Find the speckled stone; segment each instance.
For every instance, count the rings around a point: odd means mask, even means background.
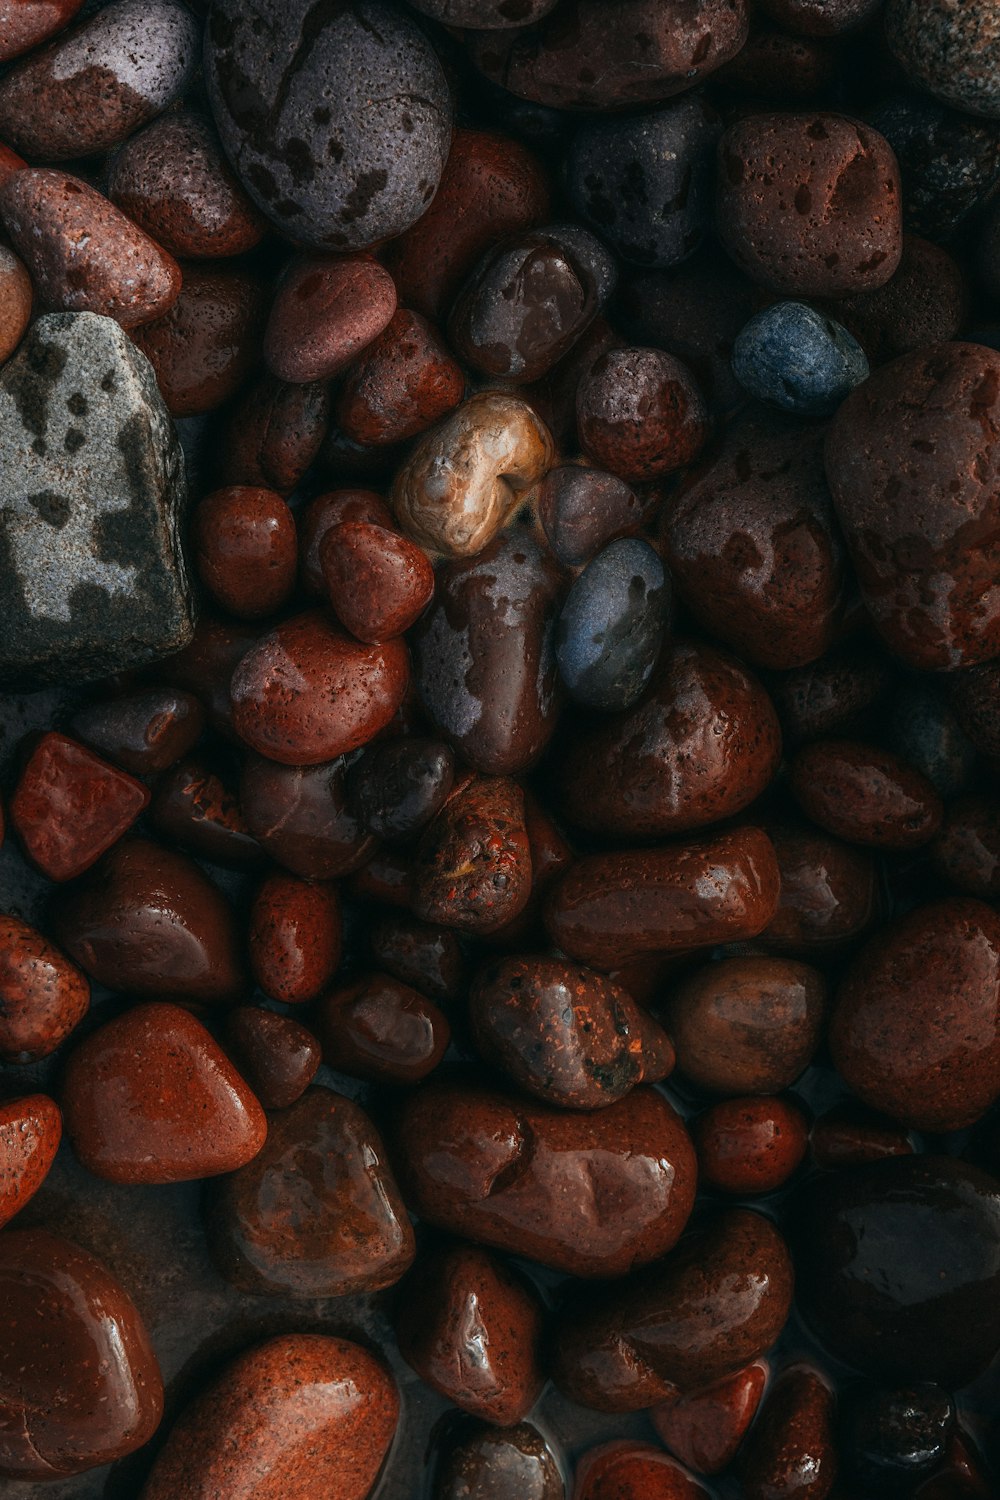
[[[313,1034],[291,1017],[253,1006],[238,1006],[231,1011],[226,1022],[226,1045],[251,1088],[266,1110],[285,1109],[297,1100],[313,1080],[321,1061],[320,1044]]]
[[[871,123],[887,138],[897,158],[902,178],[904,225],[910,231],[936,241],[946,240],[989,201],[1000,177],[1000,128],[996,121],[978,118],[951,108],[919,90],[896,92],[869,112]]]
[[[576,394],[576,413],[580,444],[593,462],[632,484],[659,478],[686,466],[698,456],[707,438],[707,413],[703,397],[690,371],[680,361],[660,349],[617,347],[599,355],[579,383]]]
[[[6,246],[0,246],[0,364],[4,363],[16,349],[29,324],[33,302],[33,289],[31,279],[22,261]]]
[[[745,1500],[826,1500],[832,1489],[839,1468],[835,1429],[835,1396],[828,1381],[819,1371],[807,1365],[795,1365],[782,1372],[769,1392],[740,1457],[739,1470]]]
[[[519,785],[506,777],[476,778],[457,788],[421,836],[414,863],[412,909],[419,918],[470,934],[488,934],[504,926],[522,911],[531,893],[531,852],[526,828],[523,792]]]
[[[0,44],[0,61],[5,62],[40,45],[69,24],[84,0],[3,0],[0,10],[0,20],[3,26],[3,40]]]
[[[279,871],[268,876],[255,893],[250,916],[249,957],[256,984],[272,999],[285,1004],[300,1004],[316,999],[338,969],[342,950],[342,924],[339,898],[335,886],[301,879]]]
[[[885,33],[890,47],[907,74],[922,89],[971,115],[1000,118],[1000,18],[990,4],[961,5],[954,0],[888,0],[885,13]]]
[[[236,1500],[237,1495],[257,1500],[310,1500],[319,1492],[345,1500],[367,1500],[395,1433],[400,1401],[393,1380],[379,1359],[353,1342],[315,1334],[283,1334],[257,1346],[230,1363],[207,1390],[184,1411],[171,1432],[141,1492],[141,1500]]]
[[[258,865],[264,860],[263,851],[251,835],[228,777],[224,778],[207,763],[191,757],[169,770],[158,780],[150,809],[150,823],[164,839],[212,862],[239,867]]]
[[[741,1196],[769,1193],[783,1186],[798,1168],[806,1156],[809,1134],[807,1120],[801,1109],[789,1100],[771,1097],[750,1097],[724,1100],[711,1106],[694,1123],[693,1134],[699,1161],[699,1179],[702,1186]]]
[[[955,339],[967,319],[969,295],[965,274],[953,255],[940,246],[910,233],[904,236],[902,258],[894,275],[882,286],[833,303],[831,311],[861,345],[868,358],[878,364],[926,346]]]
[[[62,1133],[61,1112],[53,1099],[43,1093],[12,1099],[0,1104],[0,1228],[10,1221],[34,1195],[45,1180],[58,1149]]]
[[[851,390],[869,376],[869,364],[863,349],[843,325],[800,302],[776,302],[755,315],[737,337],[732,353],[733,373],[750,396],[800,416],[823,416],[831,414]]]
[[[33,682],[100,677],[179,650],[191,637],[193,612],[177,533],[186,496],[182,453],[149,366],[113,321],[90,314],[52,314],[38,320],[16,356],[0,372],[0,444],[7,459],[0,469],[0,533],[4,541],[0,586],[7,603],[0,632],[0,676],[27,676]]]
[[[800,750],[790,766],[790,789],[804,812],[825,830],[847,841],[865,847],[900,850],[919,848],[937,833],[943,817],[943,803],[929,781],[895,754],[854,740],[818,740]]]
[[[29,1063],[49,1055],[56,1050],[88,1011],[91,988],[85,976],[46,936],[13,915],[0,915],[0,1060],[9,1063]]]

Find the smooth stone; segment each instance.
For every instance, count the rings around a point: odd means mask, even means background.
[[[771,1387],[739,1460],[739,1472],[746,1500],[825,1500],[833,1488],[839,1465],[835,1428],[835,1395],[825,1377],[809,1365],[794,1365],[783,1372]]]
[[[384,1146],[371,1120],[355,1102],[327,1088],[312,1085],[293,1105],[269,1118],[267,1142],[255,1159],[216,1186],[208,1206],[209,1247],[221,1272],[238,1289],[258,1295],[282,1295],[302,1298],[335,1297],[382,1289],[398,1282],[413,1261],[415,1250],[413,1230],[386,1159]]]
[[[0,1060],[7,1063],[31,1063],[49,1055],[57,1049],[87,1013],[90,1001],[90,986],[84,974],[43,934],[13,915],[0,914]]]
[[[376,446],[399,443],[426,431],[459,405],[466,390],[466,375],[435,328],[419,313],[400,307],[382,333],[369,345],[346,372],[337,400],[336,419],[341,432],[357,443]]]
[[[956,1424],[954,1402],[944,1390],[932,1384],[913,1384],[899,1388],[863,1386],[848,1393],[839,1417],[838,1432],[844,1470],[849,1481],[864,1491],[894,1495],[913,1493],[913,1486],[943,1467]]]
[[[4,1336],[0,1351],[0,1473],[10,1480],[54,1481],[110,1463],[144,1445],[154,1434],[163,1413],[163,1386],[156,1357],[141,1317],[127,1292],[97,1258],[70,1241],[42,1229],[12,1230],[0,1235],[0,1304],[3,1308]]]
[[[434,596],[435,582],[433,567],[424,550],[395,531],[361,522],[345,522],[327,532],[320,546],[321,565],[331,605],[344,627],[360,640],[371,645],[403,634],[414,624]]]
[[[404,914],[396,913],[375,919],[368,933],[373,962],[404,984],[415,988],[439,1001],[452,1002],[459,998],[467,985],[467,966],[461,945],[454,930],[423,922]]]
[[[850,843],[876,849],[907,850],[920,848],[936,835],[943,819],[943,805],[931,782],[895,754],[857,741],[828,739],[815,741],[799,751],[790,765],[789,788],[804,813],[829,832]]]
[[[259,987],[273,1000],[287,1004],[299,1004],[314,1000],[331,980],[340,963],[342,951],[342,923],[339,897],[334,886],[308,881],[280,872],[269,875],[255,893],[250,915],[249,955],[252,972]]]
[[[706,1489],[673,1458],[650,1444],[625,1440],[609,1442],[584,1453],[576,1466],[574,1500],[710,1500]]]
[[[599,354],[576,385],[576,423],[581,447],[594,463],[632,484],[665,477],[696,460],[708,437],[708,414],[703,395],[690,370],[682,362],[659,348],[616,346]]]
[[[295,383],[328,380],[342,373],[386,327],[396,311],[396,290],[390,276],[376,260],[363,256],[336,259],[303,257],[292,260],[278,285],[264,336],[264,358],[269,370],[280,379]]]
[[[192,605],[177,533],[187,494],[180,446],[148,365],[112,319],[84,314],[50,314],[38,319],[16,356],[0,372],[0,444],[7,458],[0,472],[0,531],[5,559],[0,584],[8,602],[0,635],[0,676],[26,676],[32,682],[97,678],[153,661],[186,645],[192,634]]]
[[[732,361],[734,375],[750,396],[799,416],[825,416],[831,414],[851,390],[869,377],[869,365],[864,350],[844,326],[805,304],[791,301],[774,303],[755,315],[738,335],[733,348]]]
[[[775,826],[768,829],[776,852],[781,876],[781,891],[777,913],[758,940],[770,952],[807,960],[814,954],[835,954],[869,930],[878,915],[881,905],[876,864],[870,855],[809,827]]]
[[[698,1156],[700,1185],[743,1197],[773,1192],[782,1187],[805,1160],[809,1142],[809,1127],[805,1114],[792,1101],[771,1097],[750,1097],[724,1100],[711,1106],[693,1123],[692,1132]]]
[[[347,985],[335,988],[321,999],[315,1022],[322,1041],[324,1059],[331,1068],[349,1075],[391,1085],[414,1084],[429,1074],[441,1063],[451,1039],[451,1029],[443,1011],[422,993],[386,974],[370,973]]]
[[[30,322],[33,304],[33,288],[30,276],[22,260],[6,246],[0,246],[0,366],[14,353]]]
[[[239,393],[257,366],[259,343],[267,292],[259,274],[236,265],[186,265],[181,292],[165,314],[131,330],[134,344],[150,361],[167,408],[175,418],[202,416],[220,409]]]
[[[703,1390],[679,1396],[651,1409],[650,1418],[657,1434],[668,1449],[699,1474],[716,1475],[728,1468],[757,1412],[767,1381],[768,1367],[763,1360],[755,1360],[742,1369]]]
[[[542,1434],[532,1424],[524,1423],[502,1430],[467,1423],[459,1431],[440,1463],[433,1492],[435,1500],[565,1500],[565,1487],[556,1458]]]
[[[367,1500],[394,1436],[399,1412],[399,1398],[394,1382],[380,1360],[355,1343],[321,1334],[280,1334],[239,1356],[184,1410],[169,1435],[142,1490],[140,1500],[264,1500],[312,1500],[321,1493],[340,1500]]]
[[[227,1017],[225,1037],[227,1047],[237,1064],[240,1072],[266,1110],[285,1109],[297,1100],[313,1080],[321,1061],[321,1047],[315,1036],[291,1017],[252,1006],[238,1006]]]
[[[57,1152],[62,1134],[62,1115],[54,1100],[42,1093],[13,1099],[0,1103],[0,1227],[9,1222],[31,1199],[45,1180]]]
[[[150,822],[163,839],[211,862],[238,867],[251,866],[262,862],[263,852],[251,835],[232,787],[205,762],[188,758],[164,774],[158,781],[150,809]]]
[[[359,521],[391,529],[393,523],[392,515],[387,506],[375,491],[359,488],[339,488],[323,492],[309,501],[299,510],[296,518],[299,537],[300,571],[302,584],[310,596],[318,598],[325,597],[326,591],[320,556],[321,545],[327,533],[342,522]]]
[[[137,1006],[99,1028],[74,1050],[65,1069],[62,1092],[67,1134],[78,1157],[93,1174],[116,1183],[173,1183],[235,1171],[260,1151],[268,1129],[261,1105],[203,1025],[190,1012],[172,1004],[154,1003]]]
[[[593,558],[572,586],[560,615],[556,633],[555,652],[560,675],[573,700],[608,712],[630,708],[641,695],[653,672],[663,641],[669,608],[669,593],[661,559],[646,541],[627,538],[612,542]]]
[[[240,785],[240,801],[249,829],[273,860],[305,880],[327,880],[346,875],[362,866],[372,855],[375,840],[361,825],[348,803],[346,759],[342,758],[312,766],[286,766],[254,755],[244,759]]]
[[[225,896],[189,857],[135,837],[117,844],[83,882],[62,897],[52,919],[57,940],[96,983],[143,998],[230,1001],[239,997],[246,983],[233,910]]]
[[[410,735],[397,739],[384,740],[368,748],[351,769],[349,784],[350,801],[367,831],[378,838],[391,841],[406,840],[423,829],[439,811],[451,791],[454,779],[454,757],[450,747],[442,741]]]
[[[167,769],[186,755],[200,737],[206,717],[199,701],[193,694],[166,688],[152,687],[84,706],[73,715],[69,726],[73,734],[97,752],[136,776],[145,776]]]
[[[634,489],[616,476],[581,463],[568,463],[552,468],[533,494],[533,507],[556,562],[568,568],[580,567],[609,543],[639,530],[646,507]]]

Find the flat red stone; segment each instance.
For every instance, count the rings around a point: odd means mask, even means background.
[[[715,1476],[731,1463],[758,1409],[767,1379],[768,1367],[764,1361],[758,1359],[736,1373],[706,1388],[655,1407],[650,1414],[652,1422],[664,1444],[689,1467],[702,1474]]]
[[[162,1002],[137,1006],[93,1033],[71,1056],[65,1072],[63,1102],[67,1131],[76,1153],[87,1168],[99,1177],[122,1183],[164,1183],[191,1180],[233,1171],[251,1160],[263,1146],[267,1131],[265,1116],[257,1099],[202,1024],[183,1008]]]
[[[150,793],[138,780],[100,758],[81,744],[58,733],[47,733],[39,740],[22,773],[10,805],[11,821],[29,857],[45,876],[56,881],[69,881],[85,871],[131,827],[149,803]]]
[[[62,1134],[62,1117],[58,1107],[48,1095],[38,1094],[0,1103],[0,1226],[5,1224],[24,1207],[42,1184],[56,1155]]]

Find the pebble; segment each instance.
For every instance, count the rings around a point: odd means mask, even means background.
[[[586,1452],[577,1463],[575,1500],[708,1500],[708,1492],[671,1457],[649,1444],[623,1440],[610,1442]]]
[[[465,374],[436,329],[422,314],[399,307],[383,331],[366,347],[347,370],[337,399],[336,420],[343,433],[355,442],[368,445],[392,445],[425,432],[459,405],[465,392]]]
[[[810,36],[824,36],[838,35],[862,26],[878,11],[881,0],[762,0],[762,10],[779,24],[795,32]]]
[[[815,1121],[810,1136],[810,1152],[814,1164],[820,1168],[834,1170],[844,1167],[855,1166],[889,1157],[914,1155],[914,1148],[909,1133],[882,1116],[853,1103],[829,1111]]]
[[[456,933],[450,929],[419,921],[408,916],[395,914],[378,918],[369,931],[369,944],[374,962],[404,984],[413,987],[437,1000],[453,1002],[463,993],[467,982],[465,958]]]
[[[237,1289],[259,1295],[282,1295],[300,1298],[337,1297],[385,1288],[398,1282],[414,1260],[414,1235],[375,1126],[358,1104],[325,1087],[312,1086],[287,1108],[269,1118],[267,1141],[255,1159],[217,1184],[208,1208],[209,1245],[219,1270]]]
[[[1000,24],[990,6],[957,7],[945,0],[888,0],[885,13],[885,36],[893,55],[915,84],[932,95],[972,115],[1000,119]]]
[[[323,995],[315,1020],[323,1046],[324,1059],[330,1067],[351,1076],[392,1085],[413,1085],[434,1071],[446,1054],[451,1036],[450,1026],[442,1010],[418,990],[388,975],[375,972]]]
[[[522,1423],[501,1431],[488,1427],[467,1426],[452,1444],[440,1463],[434,1490],[434,1500],[565,1500],[566,1491],[556,1458],[540,1432],[531,1424]]]
[[[914,1485],[943,1466],[955,1427],[955,1413],[952,1401],[944,1391],[930,1383],[894,1389],[864,1386],[850,1393],[842,1409],[838,1425],[841,1451],[848,1480],[866,1490],[890,1494],[911,1492]]]
[[[47,315],[37,319],[17,354],[0,372],[0,445],[7,459],[0,472],[0,529],[5,557],[0,576],[7,605],[0,654],[0,677],[26,677],[34,688],[50,679],[77,682],[148,663],[186,645],[192,634],[192,603],[176,531],[186,500],[182,452],[147,363],[112,320],[87,313]]]
[[[531,895],[531,855],[525,819],[524,796],[520,787],[508,778],[491,777],[471,780],[454,792],[422,834],[414,859],[412,908],[416,917],[470,934],[491,934],[519,915]]]
[[[233,1009],[227,1018],[225,1036],[227,1048],[237,1064],[240,1072],[265,1110],[285,1109],[299,1098],[313,1080],[321,1061],[321,1048],[315,1036],[291,1017],[253,1006],[242,1005]]]
[[[863,349],[844,326],[801,302],[777,302],[756,314],[737,336],[732,355],[734,374],[746,391],[756,399],[801,416],[825,416],[831,414],[851,390],[869,377],[869,364]]]
[[[832,648],[822,658],[768,678],[769,690],[776,706],[789,747],[833,733],[870,725],[872,709],[883,707],[892,685],[890,662],[879,652],[873,653],[861,642],[848,643]],[[843,626],[848,634],[858,606],[856,600],[847,604]]]
[[[942,827],[932,844],[930,852],[935,869],[946,881],[961,891],[984,900],[995,900],[1000,894],[1000,806],[993,796],[972,794],[956,799],[947,807]]]
[[[790,788],[803,812],[825,830],[850,843],[877,849],[906,850],[922,847],[938,832],[943,816],[943,803],[929,781],[895,754],[855,741],[829,739],[816,741],[800,750],[790,765]]]
[[[795,1365],[784,1371],[771,1387],[741,1456],[740,1473],[745,1500],[826,1500],[834,1485],[838,1467],[834,1420],[835,1400],[829,1385],[820,1373],[808,1365]]]
[[[294,491],[319,453],[330,419],[331,399],[328,385],[322,381],[297,386],[264,374],[238,402],[233,413],[224,445],[222,476],[224,483],[277,489],[284,496]]]
[[[326,532],[320,545],[321,566],[331,605],[343,625],[359,640],[372,645],[401,635],[413,625],[433,598],[435,584],[433,568],[424,551],[413,542],[389,529],[359,521],[346,521]]]
[[[337,525],[347,522],[361,522],[389,529],[393,528],[393,515],[377,493],[371,490],[346,488],[326,491],[316,496],[297,512],[296,520],[299,539],[300,581],[309,594],[319,598],[326,598],[326,589],[321,566],[320,549],[325,535]]]
[[[268,876],[255,892],[250,914],[249,959],[255,981],[270,999],[287,1004],[300,1004],[315,1000],[332,979],[340,963],[342,950],[342,925],[339,896],[335,887],[306,880],[278,871]]]
[[[777,856],[782,883],[777,913],[757,941],[771,952],[808,960],[812,954],[827,956],[837,953],[869,929],[880,912],[880,900],[876,867],[870,855],[810,827],[772,826],[768,829]]]
[[[594,557],[574,583],[563,606],[556,631],[555,650],[560,676],[573,700],[607,712],[630,708],[641,696],[653,672],[663,641],[669,608],[669,596],[662,561],[646,541],[626,538],[612,542]]]
[[[664,1445],[690,1468],[702,1475],[714,1475],[728,1468],[755,1416],[768,1379],[768,1367],[765,1361],[755,1360],[742,1369],[703,1390],[679,1396],[653,1408],[650,1413],[650,1420]]]
[[[224,865],[244,866],[259,864],[263,857],[262,849],[251,836],[231,784],[204,762],[189,757],[166,773],[158,780],[150,808],[150,822],[160,836],[202,858]]]
[[[320,1490],[343,1500],[367,1500],[395,1434],[400,1400],[393,1380],[380,1360],[354,1342],[318,1334],[286,1333],[272,1338],[240,1355],[185,1409],[171,1431],[142,1490],[140,1500],[229,1500],[256,1492],[262,1500],[273,1479],[281,1485],[281,1500],[308,1500]]]
[[[685,1128],[670,1104],[652,1088],[641,1088],[596,1113],[574,1113],[475,1087],[460,1078],[429,1082],[404,1102],[396,1138],[403,1190],[408,1205],[427,1223],[468,1240],[518,1255],[567,1274],[585,1278],[616,1278],[667,1253],[682,1234],[695,1199],[695,1155]]]
[[[76,738],[135,776],[151,775],[175,764],[193,748],[204,728],[205,716],[199,701],[193,694],[168,688],[151,687],[86,705],[73,715],[69,726]]]
[[[30,1063],[51,1055],[62,1044],[88,1011],[91,989],[84,974],[43,934],[12,914],[0,914],[0,1060],[6,1063]]]
[[[255,619],[273,614],[287,601],[295,585],[297,570],[297,537],[295,520],[282,496],[271,490],[231,485],[208,494],[197,503],[192,519],[192,543],[195,563],[200,579],[223,610],[242,619]]]
[[[578,385],[576,400],[577,421],[581,446],[594,463],[632,484],[659,478],[684,467],[697,457],[707,438],[707,413],[702,395],[689,371],[679,360],[657,348],[615,348],[599,357]]]
[[[387,327],[396,309],[396,289],[388,273],[372,258],[359,256],[330,259],[302,256],[290,262],[277,289],[264,338],[264,358],[273,375],[292,384],[327,380],[342,372]]]
[[[713,1105],[698,1118],[692,1128],[699,1164],[699,1180],[702,1185],[742,1196],[773,1192],[784,1185],[805,1159],[809,1136],[808,1124],[802,1111],[793,1102],[771,1097],[726,1099]]]
[[[902,177],[904,224],[908,230],[936,242],[947,241],[988,203],[1000,179],[1000,130],[994,120],[987,120],[950,108],[921,90],[895,92],[870,111],[871,122],[888,140],[896,156]]]
[[[945,695],[934,687],[910,683],[898,690],[892,701],[890,734],[893,749],[930,781],[940,796],[947,800],[958,797],[970,784],[975,770],[976,758],[975,748],[964,733]]]
[[[29,325],[33,303],[33,291],[31,279],[24,264],[8,247],[0,245],[0,365],[6,362],[15,351]]]
[[[375,837],[391,841],[405,841],[421,831],[440,810],[453,788],[455,769],[454,756],[449,746],[442,741],[417,736],[380,741],[369,747],[352,767],[349,784],[350,801],[365,829]]]
[[[534,511],[549,548],[558,563],[567,568],[581,567],[608,544],[639,529],[644,513],[643,502],[634,489],[616,476],[580,462],[559,465],[549,471],[533,494]]]
[[[947,250],[913,234],[905,234],[900,264],[893,276],[880,287],[837,301],[833,306],[836,315],[873,363],[880,364],[927,345],[955,340],[967,318],[968,288],[963,270]]]
[[[54,1160],[62,1136],[62,1115],[54,1100],[44,1094],[34,1094],[26,1097],[10,1099],[0,1105],[0,1227],[6,1225],[33,1197],[45,1180]]]
[[[373,853],[374,841],[361,825],[348,803],[346,761],[342,758],[312,766],[288,766],[251,755],[244,762],[240,785],[240,803],[247,825],[256,840],[276,862],[304,880],[332,880],[360,868]]]
[[[293,0],[277,14],[266,0],[223,0],[213,7],[206,35],[205,72],[210,103],[224,148],[248,192],[269,219],[293,240],[329,251],[360,249],[409,229],[433,198],[444,168],[451,136],[451,103],[444,71],[424,35],[408,17],[380,0],[363,0],[357,10],[338,7],[313,15],[309,0]],[[308,48],[298,47],[307,20],[310,27]],[[259,45],[259,30],[267,30],[269,47]]]
[[[164,315],[132,331],[133,342],[149,359],[168,410],[176,417],[203,415],[216,410],[238,393],[257,364],[265,297],[262,281],[255,273],[225,266],[187,265],[180,295]]]
[[[30,1482],[57,1481],[119,1459],[148,1443],[159,1424],[163,1408],[163,1386],[156,1356],[139,1312],[128,1293],[101,1261],[69,1240],[43,1229],[6,1230],[0,1239],[0,1302],[4,1309],[5,1334],[0,1355],[0,1425],[0,1476]]]
[[[39,46],[68,25],[81,7],[83,0],[3,0],[0,16],[3,28],[0,44],[0,62],[5,62]]]

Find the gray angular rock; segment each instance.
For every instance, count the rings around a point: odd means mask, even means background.
[[[190,639],[193,628],[192,602],[180,544],[180,527],[187,494],[183,455],[149,363],[113,320],[89,313],[57,313],[38,318],[13,359],[0,372],[0,599],[0,679],[34,685],[45,682],[95,679],[179,651]]]

